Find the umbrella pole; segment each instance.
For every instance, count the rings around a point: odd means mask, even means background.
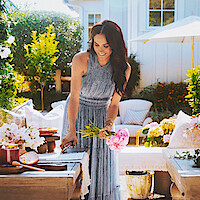
[[[192,36],[192,68],[194,68],[194,36]]]

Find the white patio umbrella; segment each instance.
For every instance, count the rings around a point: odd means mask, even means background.
[[[179,43],[188,42],[192,43],[192,68],[194,68],[194,42],[200,42],[200,17],[196,16],[190,16],[185,18],[155,30],[140,36],[129,41],[143,41],[144,43],[149,42],[170,42]]]

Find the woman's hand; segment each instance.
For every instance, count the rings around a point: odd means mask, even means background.
[[[106,134],[106,130],[107,130],[105,126],[104,129],[103,127],[100,131],[99,129],[99,133],[98,137],[101,139],[106,139],[107,138]]]
[[[68,133],[63,139],[61,145],[60,146],[62,150],[66,144],[69,143],[69,145],[74,146],[75,146],[77,142],[77,138],[76,134],[68,132]]]
[[[106,131],[109,131],[109,133],[112,129],[113,124],[113,120],[110,119],[105,122],[105,127],[100,130],[99,133],[99,138],[102,139],[106,139],[107,137]]]

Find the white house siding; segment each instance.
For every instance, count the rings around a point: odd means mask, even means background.
[[[128,13],[128,7],[127,0],[104,0],[104,2],[109,2],[109,16],[105,16],[105,19],[108,19],[113,21],[117,23],[121,28],[123,33],[124,39],[127,45],[128,35]]]
[[[141,75],[140,88],[142,88],[156,82],[157,80],[162,82],[166,82],[170,83],[172,81],[176,83],[182,81],[186,79],[187,70],[192,67],[192,45],[189,43],[178,44],[174,43],[148,43],[144,44],[141,42],[132,42],[128,44],[129,53],[136,53],[137,59],[141,65]],[[129,0],[129,5],[132,9],[129,8],[128,12],[129,18],[129,40],[130,40],[151,30],[147,30],[147,16],[148,12],[147,7],[147,0]],[[200,0],[177,0],[176,17],[177,20],[191,15],[195,15],[200,16]],[[200,64],[200,60],[199,56],[200,46],[196,42],[195,47],[195,65]],[[130,23],[132,25],[130,28]]]
[[[93,14],[93,13],[97,14],[101,14],[103,17],[104,4],[104,0],[69,0],[69,3],[80,7],[79,12],[80,14],[80,9],[82,14],[81,18],[83,18],[79,21],[81,21],[81,25],[84,27],[83,38],[83,45],[82,49],[85,50],[88,48],[88,14]]]
[[[74,4],[72,5],[80,6],[79,13],[81,9],[82,14],[83,13],[81,17],[82,19],[80,20],[85,29],[83,37],[84,37],[83,42],[83,50],[87,49],[88,45],[87,43],[88,41],[88,35],[87,31],[88,25],[88,19],[87,17],[89,13],[100,13],[102,17],[102,21],[103,20],[107,19],[112,20],[118,24],[122,29],[122,30],[126,44],[127,44],[128,32],[128,17],[127,12],[128,14],[127,8],[128,10],[128,3],[127,5],[128,0],[69,0],[69,3]]]

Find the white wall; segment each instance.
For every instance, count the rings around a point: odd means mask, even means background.
[[[176,83],[182,81],[186,79],[187,70],[192,67],[192,45],[184,43],[185,44],[167,43],[148,43],[144,44],[141,42],[133,42],[129,44],[129,53],[136,53],[137,59],[141,64],[141,76],[140,87],[142,88],[156,82],[158,80],[162,82],[168,82],[168,83],[172,81]],[[132,39],[149,31],[146,26],[147,22],[147,0],[129,0],[129,5],[132,9],[129,8],[129,40]],[[192,15],[196,15],[200,16],[200,0],[177,0],[176,18],[179,19]],[[198,55],[200,50],[200,45],[196,43],[195,46],[195,65],[200,65],[200,59]],[[131,11],[136,11],[132,14]],[[130,23],[132,25],[130,28]]]
[[[108,19],[113,21],[117,23],[122,29],[122,30],[124,37],[125,42],[127,43],[128,31],[128,25],[127,4],[128,0],[70,0],[69,2],[72,4],[80,6],[83,14],[81,20],[83,25],[85,29],[84,33],[83,50],[87,49],[88,45],[87,44],[88,40],[87,27],[87,17],[89,13],[100,13],[102,16],[102,20]]]

